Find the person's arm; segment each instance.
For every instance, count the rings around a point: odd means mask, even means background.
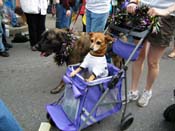
[[[3,0],[0,0],[0,6],[3,6]]]
[[[16,8],[20,8],[21,7],[20,2],[20,0],[16,0]]]
[[[64,7],[66,10],[70,10],[69,0],[63,0],[62,3]]]
[[[66,16],[71,16],[71,13],[69,0],[63,0],[63,6],[65,7],[66,11]]]
[[[152,16],[166,16],[170,14],[175,11],[175,2],[173,5],[165,9],[154,8],[150,8],[148,12],[149,15]]]

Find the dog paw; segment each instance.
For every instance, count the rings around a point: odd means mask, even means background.
[[[87,82],[89,82],[93,80],[87,79],[84,80]]]
[[[70,77],[74,77],[76,74],[77,73],[74,72],[70,73]]]

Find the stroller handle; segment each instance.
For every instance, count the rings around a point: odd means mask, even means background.
[[[108,88],[111,89],[115,87],[115,86],[120,80],[121,79],[125,69],[126,71],[127,69],[126,65],[124,69],[124,66],[123,69],[119,70],[120,71],[116,74],[118,75],[114,75],[108,85]]]
[[[148,36],[147,35],[152,29],[152,25],[149,26],[146,30],[142,31],[135,31],[131,29],[131,30],[117,26],[112,23],[109,25],[109,28],[114,30],[118,32],[119,32],[132,36],[139,38],[143,38],[144,36]]]

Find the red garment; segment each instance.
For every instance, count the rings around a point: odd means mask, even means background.
[[[85,8],[86,0],[82,0],[82,6],[80,8],[80,15],[84,15],[85,13]]]
[[[75,0],[60,0],[60,4],[62,4],[65,9],[68,10],[71,8],[69,7],[73,7],[75,4]]]

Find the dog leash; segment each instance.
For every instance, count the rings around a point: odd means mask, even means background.
[[[77,14],[74,22],[71,29],[69,30],[72,32],[74,28],[80,14],[80,12],[82,8],[82,5],[78,12],[78,14]]]

